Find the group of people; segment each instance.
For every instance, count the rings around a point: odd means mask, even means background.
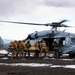
[[[9,47],[10,48],[8,48],[11,53],[12,53],[11,58],[12,59],[15,57],[19,57],[19,58],[23,57],[23,51],[26,50],[27,50],[27,48],[24,43],[24,41],[12,41],[14,42],[10,42]]]
[[[29,58],[30,56],[30,52],[34,51],[35,53],[35,55],[33,56],[38,57],[42,55],[42,51],[46,57],[46,43],[43,39],[42,42],[36,41],[33,47],[30,43],[30,41],[27,41],[25,44],[25,41],[16,41],[10,42],[9,47],[10,48],[8,48],[11,53],[12,53],[11,58],[12,60],[14,57],[21,58],[26,57],[27,53]],[[40,53],[40,54],[39,55],[39,53]]]

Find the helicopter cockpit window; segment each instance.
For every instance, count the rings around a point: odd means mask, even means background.
[[[70,37],[66,37],[65,39],[65,43],[68,47],[71,43],[71,38]]]
[[[63,45],[66,45],[65,39],[63,42]]]
[[[59,46],[67,45],[66,44],[65,37],[61,37],[59,40]]]
[[[74,44],[75,44],[75,38],[71,38],[71,43]]]

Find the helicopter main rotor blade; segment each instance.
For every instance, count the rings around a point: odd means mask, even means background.
[[[59,22],[59,24],[63,23],[69,20],[63,20]]]
[[[72,27],[64,24],[62,24],[58,27]]]
[[[45,24],[33,23],[22,22],[18,22],[10,21],[0,21],[1,22],[11,23],[22,24],[34,25],[39,25],[50,26],[47,24]]]
[[[43,24],[37,23],[30,23],[24,22],[20,22],[8,21],[0,21],[1,22],[12,23],[21,24],[34,25],[40,25],[47,26],[51,26],[52,28],[59,27],[71,27],[63,24],[60,24],[69,20],[63,20],[60,22],[55,22]]]

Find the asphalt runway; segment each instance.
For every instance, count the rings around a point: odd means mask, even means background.
[[[54,58],[27,58],[25,59],[12,59],[14,60],[8,59],[0,59],[0,75],[75,75],[75,67],[72,68],[72,66],[75,66],[75,59],[73,59],[75,58],[71,59],[67,58],[69,59],[63,58],[56,58],[58,59]],[[33,64],[32,65],[32,66],[29,65],[32,63],[35,63]],[[29,64],[28,66],[24,64]],[[41,64],[41,66],[38,65]],[[45,64],[47,65],[42,65]],[[36,66],[37,65],[39,66]]]

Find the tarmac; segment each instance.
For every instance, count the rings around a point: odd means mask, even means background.
[[[0,75],[75,75],[75,59],[73,58],[74,59],[66,58],[36,58],[32,57],[30,58],[16,59],[16,58],[11,60],[11,59],[6,58],[0,59]]]

